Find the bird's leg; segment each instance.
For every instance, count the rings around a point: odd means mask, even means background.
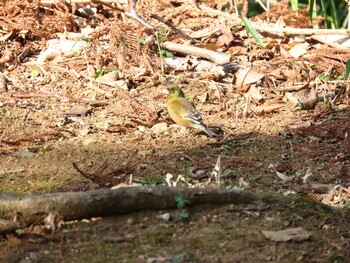
[[[189,133],[189,129],[185,127],[181,127],[183,126],[179,127],[182,129],[180,130],[179,134],[183,135],[187,134],[186,135]]]
[[[176,138],[183,137],[184,135],[188,135],[189,134],[189,130],[191,130],[187,128],[182,126],[177,125],[173,125],[173,127],[174,127],[178,130],[180,127],[180,131],[178,133],[177,131],[175,136]]]

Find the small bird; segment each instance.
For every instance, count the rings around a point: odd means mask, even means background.
[[[189,128],[195,128],[204,131],[209,137],[220,136],[207,127],[203,122],[202,118],[199,112],[197,111],[192,103],[186,99],[184,94],[180,87],[175,84],[171,84],[166,87],[169,92],[167,102],[167,108],[170,116],[174,122],[181,126]]]

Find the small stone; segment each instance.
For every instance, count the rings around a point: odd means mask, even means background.
[[[302,262],[304,258],[302,255],[300,256],[295,260],[298,262]]]
[[[33,156],[34,154],[34,153],[27,151],[18,151],[14,153],[13,152],[13,156],[23,158],[28,158]]]
[[[321,138],[319,138],[314,136],[310,136],[309,139],[309,144],[319,144],[321,142]]]
[[[4,74],[3,75],[0,71],[0,94],[3,93],[7,92],[8,91],[7,84],[7,79]]]
[[[109,128],[110,126],[110,124],[108,120],[106,121],[104,121],[96,122],[95,125],[96,128],[101,130],[105,130]]]
[[[125,238],[121,237],[107,237],[103,239],[103,242],[108,243],[113,243],[118,244],[116,243],[121,243],[125,242]]]
[[[133,225],[135,222],[136,221],[132,218],[128,218],[127,223],[129,225]]]
[[[52,150],[52,144],[45,144],[42,149],[43,151],[47,152]]]
[[[86,146],[90,144],[95,142],[95,139],[90,137],[91,138],[87,138],[82,141],[82,143],[85,147]]]
[[[205,174],[206,172],[206,170],[198,170],[195,172],[196,176],[200,176]]]
[[[129,233],[129,235],[128,233],[125,237],[126,240],[131,240],[135,238],[135,236],[134,235]]]
[[[154,150],[152,149],[150,150],[144,150],[138,151],[138,155],[144,157],[146,156],[154,153]]]
[[[168,130],[167,123],[158,123],[154,125],[151,129],[152,133],[156,134],[160,134],[166,132]]]
[[[90,133],[90,128],[85,128],[80,130],[79,129],[79,134],[80,136],[84,136]]]
[[[34,252],[30,252],[29,254],[29,258],[32,260],[36,260],[38,258],[38,254]]]
[[[138,130],[141,132],[144,132],[146,128],[143,126],[138,126]]]
[[[170,213],[165,213],[158,216],[160,217],[160,218],[166,221],[169,221],[171,217]]]

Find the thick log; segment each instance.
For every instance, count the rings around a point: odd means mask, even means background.
[[[126,187],[114,189],[102,189],[84,192],[68,192],[38,195],[14,196],[10,196],[7,194],[0,194],[0,197],[6,197],[0,200],[0,218],[10,219],[17,215],[21,215],[22,222],[26,225],[41,222],[50,213],[57,213],[66,220],[86,218],[101,216],[110,216],[145,210],[171,209],[176,207],[175,196],[180,195],[185,199],[190,200],[192,205],[203,204],[226,204],[230,203],[234,204],[251,203],[262,201],[268,203],[285,203],[286,199],[281,197],[271,196],[264,194],[257,194],[239,190],[200,188],[180,188],[161,186],[156,187],[146,186],[144,187]]]

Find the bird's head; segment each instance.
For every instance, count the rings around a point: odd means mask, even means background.
[[[184,99],[185,96],[183,92],[179,86],[175,84],[169,84],[167,87],[167,89],[169,93],[168,97],[169,96],[180,97],[183,97]]]

